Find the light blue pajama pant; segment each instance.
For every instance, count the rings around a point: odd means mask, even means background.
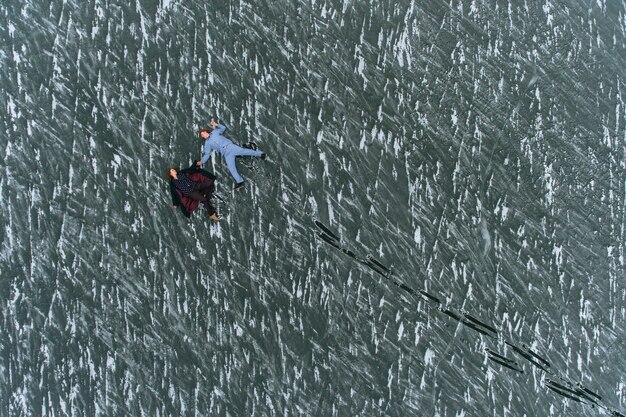
[[[236,156],[248,156],[261,157],[262,153],[261,151],[243,148],[233,144],[230,144],[221,150],[222,155],[226,161],[227,166],[231,174],[237,183],[244,181],[244,180],[238,172],[236,165]]]

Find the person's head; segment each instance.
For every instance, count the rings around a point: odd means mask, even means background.
[[[168,179],[172,179],[176,177],[179,170],[178,168],[174,167],[170,167],[169,169],[168,167],[167,173]]]
[[[203,140],[208,138],[211,132],[211,129],[209,128],[203,128],[199,130],[199,135],[200,139],[204,139]]]

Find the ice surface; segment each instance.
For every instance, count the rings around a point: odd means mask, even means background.
[[[402,416],[605,415],[626,410],[626,293],[624,289],[626,133],[624,127],[624,2],[518,2],[335,1],[211,2],[170,0],[10,1],[0,3],[1,150],[0,349],[0,416],[35,415],[205,415]],[[256,141],[269,160],[239,167],[249,186],[231,195],[232,182],[224,163],[216,157],[209,166],[218,176],[220,224],[212,224],[201,211],[188,221],[171,207],[164,170],[171,165],[184,167],[199,158],[197,130],[218,116],[236,142]],[[336,245],[364,259],[369,254],[393,270],[392,280],[317,236],[313,218],[327,224],[341,240]],[[574,391],[578,383],[603,397],[595,402],[579,393],[580,403],[549,387],[548,379]],[[464,312],[498,329],[496,338],[472,329]],[[418,293],[418,288],[441,300],[441,305]],[[519,354],[508,341],[539,365]]]

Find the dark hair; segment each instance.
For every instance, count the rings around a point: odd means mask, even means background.
[[[212,129],[208,128],[203,128],[199,130],[198,134],[201,139],[201,135],[203,132],[207,132],[209,135],[212,131]]]
[[[175,167],[169,167],[168,169],[167,167],[166,176],[168,180],[174,179],[173,178],[170,173],[171,168],[172,169],[176,170],[177,174],[179,172],[179,168]]]

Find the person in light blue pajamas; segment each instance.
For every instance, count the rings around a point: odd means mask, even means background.
[[[266,155],[261,151],[243,148],[237,145],[222,135],[226,127],[212,120],[210,123],[213,129],[204,128],[199,131],[200,138],[204,140],[204,146],[202,159],[196,163],[200,166],[209,161],[213,150],[224,156],[229,170],[236,182],[234,189],[238,189],[244,186],[245,182],[237,170],[236,161],[236,156],[249,156],[258,157],[265,161]]]

